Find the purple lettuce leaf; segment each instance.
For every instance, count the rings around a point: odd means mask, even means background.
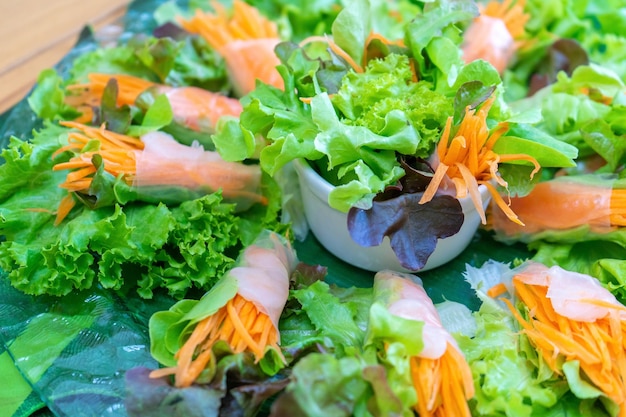
[[[576,40],[564,38],[556,40],[546,51],[544,58],[540,61],[530,79],[530,86],[528,95],[531,96],[541,89],[556,82],[558,73],[563,71],[570,77],[576,67],[589,64],[589,58],[586,51]]]
[[[186,388],[176,388],[170,384],[166,378],[149,378],[150,369],[143,367],[137,367],[126,372],[126,384],[127,388],[126,407],[129,416],[137,416],[150,417],[183,415],[190,417],[210,417],[219,415],[219,410],[221,406],[221,400],[225,393],[217,390],[210,390],[200,386],[193,386]]]
[[[385,236],[389,237],[392,249],[403,267],[415,271],[422,269],[435,249],[438,240],[455,235],[460,229],[464,221],[464,214],[457,198],[447,195],[435,195],[430,202],[418,204],[431,178],[430,174],[423,168],[429,168],[422,160],[402,161],[406,174],[397,185],[389,187],[382,193],[376,196],[370,209],[351,208],[348,214],[348,229],[353,240],[361,246],[368,247],[380,245]]]
[[[227,355],[219,361],[217,372],[210,384],[196,384],[183,388],[178,388],[172,385],[168,377],[150,378],[151,369],[144,367],[138,367],[128,370],[125,375],[126,385],[126,395],[125,404],[129,417],[166,417],[174,416],[197,417],[251,417],[257,414],[267,401],[286,387],[288,378],[278,378],[268,379],[261,376],[249,358],[245,358],[241,355]]]

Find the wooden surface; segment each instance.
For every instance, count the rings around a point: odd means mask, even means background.
[[[130,0],[0,0],[0,113],[4,112],[25,96],[35,82],[40,71],[53,66],[69,51],[76,41],[79,33],[85,26],[90,25],[101,34],[113,29],[112,25],[122,17]]]

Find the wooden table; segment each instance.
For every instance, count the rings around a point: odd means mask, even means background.
[[[105,33],[110,26],[123,16],[131,0],[0,0],[0,64],[0,114],[8,109],[26,95],[35,82],[40,71],[53,66],[72,48],[80,32],[86,25],[90,25],[98,32]]]

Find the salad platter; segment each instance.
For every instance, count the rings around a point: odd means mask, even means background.
[[[623,0],[575,2],[570,0],[482,2],[463,0],[412,1],[342,0],[324,2],[135,0],[128,7],[116,45],[101,45],[87,27],[72,50],[53,68],[43,70],[30,94],[0,117],[0,375],[0,415],[13,416],[390,416],[626,416],[626,205],[623,171],[626,155],[626,4]],[[331,188],[327,205],[346,216],[346,233],[369,251],[385,240],[400,266],[395,269],[363,266],[339,257],[318,237],[335,231],[310,229],[294,164],[304,163]],[[460,231],[470,206],[477,217],[465,245],[431,268],[427,262],[439,244]]]

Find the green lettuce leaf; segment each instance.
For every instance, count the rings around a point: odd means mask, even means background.
[[[364,333],[362,328],[358,326],[358,304],[343,300],[332,293],[329,285],[320,280],[305,289],[293,291],[293,296],[298,300],[307,316],[318,332],[318,336],[329,339],[332,345],[340,354],[347,349],[356,349],[363,344]]]
[[[370,5],[368,0],[355,0],[350,3],[350,7],[344,7],[335,19],[332,25],[332,34],[334,42],[345,51],[357,63],[362,62],[364,50],[363,46],[371,31],[371,26]]]
[[[533,126],[561,141],[577,148],[579,158],[595,154],[606,157],[609,164],[607,169],[616,168],[623,155],[619,137],[625,134],[621,120],[623,112],[624,83],[615,73],[596,65],[591,64],[578,67],[570,77],[563,72],[559,74],[555,83],[543,89],[533,96],[513,103],[512,108],[519,112],[533,108],[541,108],[542,120]],[[588,95],[582,92],[588,90]],[[612,102],[605,102],[607,98]]]
[[[416,16],[406,27],[406,40],[413,56],[416,60],[419,68],[418,75],[421,79],[426,79],[436,84],[440,82],[446,84],[453,74],[462,64],[459,48],[452,48],[450,42],[456,46],[460,44],[459,29],[456,25],[462,25],[471,21],[479,12],[475,2],[467,1],[447,1],[433,2],[424,8],[424,12]],[[443,49],[453,53],[446,56],[438,54],[437,66],[431,65],[428,53],[424,53],[432,42],[444,45]],[[451,41],[440,42],[441,38],[447,38]]]
[[[537,373],[536,366],[536,353],[529,358],[534,352],[522,350],[523,336],[518,335],[513,318],[510,313],[491,304],[483,304],[479,310],[474,313],[477,329],[473,337],[457,334],[455,337],[470,366],[475,383],[475,396],[470,402],[473,414],[479,416],[534,416],[536,407],[549,408],[556,405],[564,390],[564,384],[559,385],[557,380],[551,374]]]
[[[54,225],[54,214],[61,199],[67,192],[57,186],[64,181],[65,173],[52,170],[53,161],[51,155],[60,145],[60,136],[67,130],[52,126],[36,133],[32,142],[23,142],[15,138],[1,156],[7,161],[0,168],[0,178],[4,178],[0,187],[1,215],[0,231],[5,238],[0,244],[0,267],[8,272],[9,279],[15,287],[29,294],[43,294],[64,295],[75,289],[88,289],[98,282],[106,288],[126,291],[134,287],[143,297],[150,298],[154,289],[164,286],[174,297],[180,297],[193,287],[208,289],[215,281],[217,276],[229,266],[243,246],[239,225],[239,217],[234,215],[234,205],[223,204],[219,194],[211,194],[196,200],[187,201],[176,207],[138,203],[125,206],[111,206],[90,210],[78,205],[58,227]],[[257,226],[246,232],[251,234],[264,224],[266,211],[261,210],[251,215],[248,221],[258,220]],[[275,216],[277,203],[273,203],[271,215]],[[279,222],[274,218],[270,223],[275,225]]]
[[[343,78],[341,87],[338,92],[332,99],[332,103],[344,118],[343,123],[366,127],[373,132],[379,134],[390,129],[391,115],[399,114],[397,123],[410,123],[417,135],[414,139],[407,131],[403,134],[417,142],[416,147],[407,147],[411,142],[401,143],[388,142],[390,146],[397,147],[398,152],[425,158],[431,154],[440,136],[448,116],[453,113],[453,102],[451,98],[433,91],[431,83],[424,81],[415,83],[411,82],[413,76],[407,56],[392,54],[382,59],[371,61],[363,74],[349,73]]]
[[[362,377],[366,364],[356,356],[337,358],[331,354],[311,353],[306,356],[296,363],[292,370],[290,381],[283,394],[278,397],[271,408],[270,417],[275,417],[287,415],[298,415],[312,417],[337,417],[366,416],[371,414],[366,412],[365,406],[372,393],[368,383]]]
[[[36,85],[27,100],[34,113],[39,117],[45,119],[53,119],[56,117],[63,119],[73,119],[80,114],[70,106],[64,103],[65,93],[63,87],[63,80],[54,69],[45,69],[38,76]]]

